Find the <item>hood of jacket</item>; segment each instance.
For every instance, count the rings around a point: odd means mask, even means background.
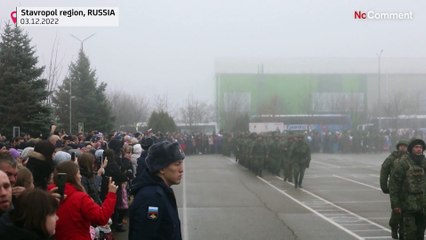
[[[133,145],[133,154],[139,155],[141,154],[143,149],[142,148],[141,144],[138,143],[138,144]]]

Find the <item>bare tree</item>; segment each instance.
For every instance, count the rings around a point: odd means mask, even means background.
[[[250,106],[250,94],[248,93],[230,92],[232,93],[225,93],[224,102],[224,108],[221,112],[221,118],[224,130],[227,132],[244,131],[248,131],[249,120]]]
[[[146,122],[148,118],[149,108],[149,104],[147,100],[140,96],[130,95],[124,92],[120,91],[115,91],[108,94],[108,98],[110,102],[111,106],[111,111],[115,118],[115,122],[114,127],[118,129],[125,127],[134,126],[139,122]]]
[[[162,96],[159,95],[155,96],[154,103],[154,110],[158,112],[168,112],[168,97],[166,94]]]
[[[191,127],[193,125],[199,123],[205,123],[210,121],[214,118],[213,111],[213,106],[210,106],[205,102],[200,101],[196,99],[194,99],[192,95],[189,95],[185,106],[181,108],[181,117],[183,122]]]
[[[60,77],[62,73],[62,65],[63,57],[59,61],[58,53],[59,45],[59,41],[56,35],[55,37],[50,54],[50,58],[48,66],[45,72],[46,76],[44,77],[46,78],[48,82],[47,89],[49,93],[50,93],[48,98],[47,99],[47,103],[50,105],[52,102],[52,96],[53,92],[57,89],[58,84],[58,80]]]

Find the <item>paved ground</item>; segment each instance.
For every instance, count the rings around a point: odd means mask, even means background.
[[[270,240],[287,239],[309,240],[322,239],[332,240],[361,239],[390,239],[390,230],[387,224],[390,213],[388,195],[382,194],[379,188],[379,175],[380,165],[388,154],[349,154],[345,155],[325,154],[315,154],[310,166],[307,170],[303,189],[295,189],[291,184],[283,182],[280,177],[266,174],[262,177],[255,176],[229,158],[218,155],[206,155],[188,156],[185,160],[185,177],[181,185],[174,187],[179,207],[184,240],[195,240],[240,239],[251,240],[266,239]],[[127,233],[116,234],[118,240],[127,239]]]

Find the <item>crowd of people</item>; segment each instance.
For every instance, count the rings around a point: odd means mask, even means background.
[[[161,235],[165,239],[181,239],[179,218],[172,186],[180,183],[183,173],[182,162],[186,155],[220,153],[230,157],[233,153],[240,164],[259,175],[265,170],[278,175],[282,172],[284,181],[293,182],[296,188],[302,187],[304,172],[309,166],[312,152],[356,152],[360,149],[382,152],[388,151],[397,139],[416,137],[415,131],[382,131],[378,133],[364,132],[324,133],[319,135],[313,131],[308,133],[220,134],[154,133],[150,130],[143,133],[134,133],[115,132],[109,135],[94,131],[84,134],[68,135],[63,131],[57,132],[54,125],[46,139],[32,138],[28,135],[20,136],[8,141],[2,136],[0,140],[0,239],[53,239],[88,239],[113,239],[113,232],[124,232],[128,222],[129,239],[149,239]],[[426,225],[423,219],[426,200],[424,196],[426,161],[423,154],[426,145],[420,138],[410,143],[402,141],[398,142],[396,151],[387,158],[382,167],[381,184],[383,192],[390,193],[392,208],[391,224],[393,236],[402,239],[416,239],[409,236],[419,236],[424,233]]]
[[[181,149],[185,147],[180,134],[155,134],[148,130],[145,134],[137,133],[133,134],[118,132],[106,136],[100,132],[93,131],[87,134],[67,135],[63,131],[57,132],[54,127],[47,138],[17,137],[8,142],[2,139],[0,147],[0,239],[101,239],[113,239],[113,232],[122,232],[127,231],[125,224],[129,222],[129,239],[150,239],[155,234],[165,234],[165,239],[180,239],[180,228],[175,198],[170,186],[179,183],[183,173],[182,162],[185,155]],[[146,217],[148,209],[156,206],[157,212],[150,212],[151,217],[146,219],[137,214],[129,215],[128,211],[131,206],[132,194],[137,202],[149,200],[146,190],[149,184],[157,191],[163,190],[169,201],[159,201],[158,205],[152,205],[154,201],[148,201],[149,206],[143,207],[145,203],[137,203],[134,212],[142,212]],[[157,220],[159,228],[155,231],[149,227],[144,227],[143,235],[139,234],[141,227],[135,225],[142,221],[151,226],[155,226],[152,222],[161,207],[163,213],[166,205],[168,213],[178,224],[171,230],[167,228],[168,220],[164,222]],[[185,151],[216,151],[212,148],[202,150],[193,145]],[[152,146],[151,156],[148,150]],[[141,236],[148,233],[147,238]]]

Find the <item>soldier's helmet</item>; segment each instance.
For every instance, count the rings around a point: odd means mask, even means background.
[[[425,150],[426,146],[425,142],[421,139],[413,139],[413,141],[412,139],[408,145],[407,150],[410,154],[414,146],[419,145],[421,145],[423,149],[423,151]]]
[[[403,145],[408,146],[408,140],[404,139],[403,140],[399,140],[397,144],[396,143],[396,148],[398,151],[399,147],[399,146]]]

